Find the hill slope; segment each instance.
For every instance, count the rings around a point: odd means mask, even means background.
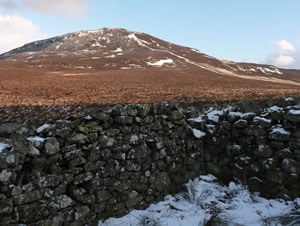
[[[261,79],[256,76],[263,76],[270,80],[274,77],[280,79],[284,79],[300,81],[300,72],[295,75],[287,70],[280,69],[273,66],[230,62],[222,60],[206,55],[195,49],[179,46],[159,39],[144,33],[139,33],[117,28],[104,28],[99,30],[91,30],[72,33],[48,39],[30,43],[1,55],[0,58],[9,61],[25,62],[35,67],[45,67],[63,70],[63,69],[100,70],[150,68],[156,67],[167,69],[192,69],[202,71],[209,71],[214,73],[235,76],[245,75],[244,77],[250,79]]]
[[[80,104],[106,104],[130,102],[154,102],[167,100],[179,102],[186,101],[221,101],[225,100],[279,98],[289,95],[300,95],[300,70],[287,70],[268,65],[240,63],[218,59],[207,55],[195,49],[176,45],[144,33],[135,32],[117,28],[104,28],[99,30],[93,30],[71,33],[48,39],[29,43],[21,47],[0,55],[0,105],[7,106],[73,105]]]

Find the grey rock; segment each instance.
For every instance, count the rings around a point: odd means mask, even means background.
[[[9,182],[11,175],[12,177],[12,172],[11,172],[6,169],[5,169],[1,171],[0,176],[0,182]]]
[[[38,149],[32,145],[30,145],[29,148],[29,153],[28,154],[33,157],[38,156],[40,156],[40,152],[39,149]]]
[[[233,127],[238,128],[245,128],[249,125],[248,124],[247,120],[241,119],[237,121],[233,124]]]
[[[69,143],[72,144],[85,144],[89,142],[89,140],[87,136],[81,133],[80,134],[76,134],[70,137],[72,138],[69,138]]]
[[[253,154],[258,157],[268,158],[272,156],[273,154],[273,152],[271,148],[267,145],[259,145],[258,148],[253,151]]]
[[[138,192],[134,191],[133,191],[128,195],[128,199],[126,203],[127,208],[131,209],[132,208],[136,205],[140,203],[143,199],[144,198],[140,195],[139,194]]]
[[[162,172],[157,175],[156,180],[154,184],[154,188],[159,191],[161,192],[166,191],[167,191],[171,183],[171,180],[166,172]]]
[[[42,199],[43,195],[44,194],[40,191],[38,190],[34,190],[36,191],[30,191],[23,194],[18,195],[13,198],[13,201],[15,205],[20,205],[32,202],[38,200]]]
[[[230,145],[226,147],[226,149],[227,153],[231,156],[235,156],[241,154],[242,148],[240,145]]]
[[[288,113],[287,118],[289,121],[294,122],[300,122],[300,113],[298,114],[294,114]]]
[[[279,141],[289,141],[291,136],[291,134],[289,133],[283,133],[279,131],[273,131],[269,133],[268,136],[269,139]]]
[[[55,198],[54,201],[50,202],[49,204],[50,206],[59,210],[69,207],[74,205],[75,203],[70,197],[64,194],[62,195],[60,195]]]
[[[10,135],[20,130],[23,126],[22,124],[16,123],[9,123],[5,124],[1,124],[0,127],[0,136],[3,136]]]
[[[84,204],[93,204],[95,201],[95,196],[93,194],[89,194],[84,188],[80,188],[76,189],[73,189],[72,191],[74,196],[76,200]]]
[[[57,140],[56,138],[52,137],[51,138],[47,138],[45,144],[45,150],[47,155],[53,155],[59,152],[60,150],[60,144]]]
[[[113,147],[115,143],[115,138],[111,138],[106,136],[102,136],[100,139],[100,141],[101,147],[105,148],[109,147]]]
[[[95,176],[90,172],[85,172],[87,173],[83,173],[79,175],[74,178],[73,183],[76,185],[84,183],[92,179]]]
[[[300,175],[300,164],[295,161],[296,160],[285,158],[282,162],[282,167],[284,171],[290,173],[294,173],[298,175]]]
[[[105,190],[99,190],[96,195],[96,199],[98,203],[101,203],[111,199],[112,198],[112,194],[109,192]]]
[[[246,135],[251,136],[262,136],[266,134],[266,131],[259,125],[251,125],[244,130],[244,131]]]

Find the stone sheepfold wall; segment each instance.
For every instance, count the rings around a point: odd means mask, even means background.
[[[107,217],[124,215],[132,209],[142,209],[162,199],[165,195],[183,190],[182,185],[191,179],[202,174],[212,173],[225,183],[232,180],[237,180],[249,186],[250,190],[260,192],[267,197],[278,197],[286,199],[293,199],[300,196],[300,105],[299,99],[288,98],[284,100],[271,101],[262,106],[254,102],[246,101],[218,110],[213,106],[200,112],[194,107],[181,108],[173,103],[117,105],[104,112],[96,109],[90,109],[89,115],[84,117],[74,116],[65,120],[60,120],[52,125],[45,125],[37,129],[27,128],[18,124],[4,124],[0,126],[0,225],[16,224],[43,225],[52,225],[69,224],[80,225],[96,222]]]

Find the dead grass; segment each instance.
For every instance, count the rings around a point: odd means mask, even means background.
[[[82,111],[83,106],[92,104],[103,105],[120,103],[155,102],[165,101],[182,102],[223,101],[249,99],[257,99],[259,100],[277,98],[281,98],[292,95],[296,96],[300,96],[300,87],[295,85],[275,83],[263,81],[244,79],[237,77],[215,74],[209,72],[205,73],[193,70],[170,70],[148,69],[120,70],[100,71],[89,72],[82,70],[74,71],[67,71],[49,70],[26,67],[19,65],[10,66],[0,65],[0,122],[15,121],[33,121],[30,117],[36,117],[41,121],[39,117],[44,118],[45,112],[54,112],[47,114],[54,118],[62,117],[76,111]]]

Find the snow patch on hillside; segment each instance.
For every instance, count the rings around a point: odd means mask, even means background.
[[[118,53],[123,52],[122,48],[118,48],[115,50],[114,50],[110,52]]]
[[[165,64],[172,64],[175,62],[171,59],[166,59],[164,60],[160,60],[156,62],[146,62],[147,64],[151,66],[155,66],[159,67],[164,65]]]
[[[269,68],[267,67],[257,67],[237,66],[237,69],[241,71],[247,73],[251,73],[249,74],[253,73],[260,72],[267,75],[274,74],[281,74],[279,75],[283,74],[278,68],[274,67]]]

